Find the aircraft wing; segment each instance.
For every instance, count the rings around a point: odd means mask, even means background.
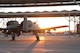
[[[55,30],[59,28],[70,27],[67,25],[63,25],[65,26],[58,26],[46,28],[37,28],[39,27],[30,28],[27,30],[39,32],[44,32],[46,30],[50,30],[51,29]]]
[[[52,29],[55,30],[59,28],[70,27],[67,25],[63,25],[65,26],[58,26],[46,28],[44,28],[44,30],[48,30]]]
[[[0,28],[0,31],[4,30],[8,30],[5,28]]]

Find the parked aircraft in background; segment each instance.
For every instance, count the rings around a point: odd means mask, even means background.
[[[20,36],[21,33],[19,32],[25,33],[29,32],[33,32],[34,35],[35,33],[36,39],[36,40],[40,40],[39,37],[38,33],[44,33],[46,29],[47,30],[48,30],[49,33],[50,29],[56,30],[58,28],[69,27],[67,25],[63,26],[58,26],[54,27],[44,28],[43,29],[39,27],[39,25],[35,23],[33,23],[33,22],[29,20],[27,21],[27,30],[23,30],[26,28],[22,27],[25,26],[26,24],[24,25],[24,23],[23,25],[24,21],[20,24],[16,21],[8,21],[6,25],[8,26],[5,28],[0,28],[1,31],[6,34],[6,36],[10,34],[12,38],[12,40],[16,40],[15,39],[16,36]],[[45,25],[45,24],[44,23],[44,25]]]

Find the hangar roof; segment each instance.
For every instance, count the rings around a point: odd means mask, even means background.
[[[17,7],[15,6],[20,7],[33,6],[51,6],[64,5],[73,5],[80,4],[80,0],[0,0],[0,6],[3,7]]]

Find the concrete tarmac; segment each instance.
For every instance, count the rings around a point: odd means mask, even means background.
[[[35,40],[35,36],[34,35],[30,36],[32,35],[28,36],[26,35],[22,35],[19,37],[17,37],[15,41],[10,41],[11,39],[10,35],[9,37],[5,37],[1,35],[0,36],[0,53],[80,53],[80,37],[76,36],[69,36],[71,37],[67,36],[49,36],[51,35],[47,36],[41,36],[39,37],[43,37],[44,40],[38,41]]]

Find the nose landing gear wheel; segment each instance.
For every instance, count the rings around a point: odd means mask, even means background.
[[[15,34],[16,33],[12,32],[12,41],[16,40],[15,39]]]

